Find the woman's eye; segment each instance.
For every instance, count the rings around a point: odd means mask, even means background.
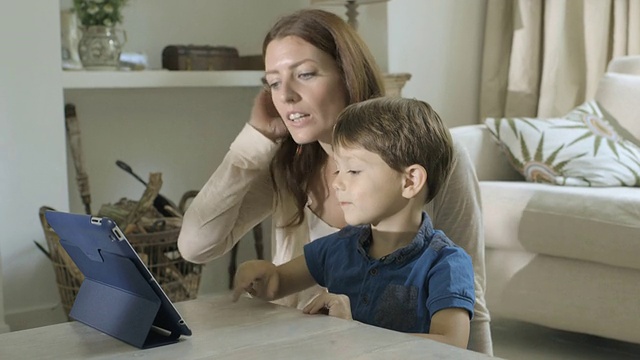
[[[280,84],[280,82],[278,81],[273,81],[275,82],[271,82],[267,83],[267,86],[271,89],[276,89]]]
[[[353,175],[357,175],[362,171],[353,170],[349,170],[348,173]]]
[[[306,72],[299,74],[299,78],[304,79],[308,79],[312,78],[315,74],[315,72]]]

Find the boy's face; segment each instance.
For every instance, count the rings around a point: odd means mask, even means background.
[[[360,148],[352,148],[334,147],[334,159],[338,168],[332,185],[345,216],[345,221],[351,225],[370,224],[377,226],[386,223],[406,205],[408,200],[402,194],[404,181],[403,174],[393,169],[386,164],[379,155]]]

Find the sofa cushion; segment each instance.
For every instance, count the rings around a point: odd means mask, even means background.
[[[640,100],[640,76],[611,73],[607,73],[600,79],[595,96],[595,100],[603,106],[619,122],[620,126],[630,133],[634,138],[627,137],[628,140],[635,141],[636,145],[640,146],[640,141],[636,141],[640,138]]]
[[[611,187],[605,188],[560,187],[546,184],[506,181],[482,181],[480,184],[485,232],[485,243],[487,248],[510,250],[525,250],[529,252],[590,261],[617,266],[640,269],[638,257],[640,253],[640,188]]]
[[[518,231],[519,242],[529,252],[588,261],[616,266],[640,269],[640,188],[592,188],[560,187],[542,184],[528,184],[536,189],[532,196],[529,189],[525,194],[529,200],[523,212]]]
[[[475,168],[478,180],[515,180],[524,181],[524,177],[513,168],[502,151],[485,125],[480,124],[451,127],[450,132],[455,142],[466,148],[468,153]]]
[[[534,184],[521,181],[481,181],[479,184],[482,204],[485,239],[485,246],[488,248],[494,248],[508,250],[524,250],[524,249],[518,238],[519,225],[522,219],[523,213],[530,199],[536,192],[540,184]]]
[[[536,118],[488,118],[485,122],[489,130],[501,144],[504,151],[516,169],[523,174],[529,182],[545,182],[557,185],[590,186],[640,186],[640,148],[623,137],[616,129],[621,129],[616,120],[594,100],[580,106],[561,118],[546,119]]]
[[[501,294],[492,294],[494,302],[488,302],[492,316],[503,316],[559,329],[607,337],[636,343],[640,342],[640,336],[638,296],[640,292],[640,271],[582,261],[573,260],[541,255],[537,255],[513,276],[502,288]],[[498,257],[514,257],[511,253],[501,252],[494,255]],[[489,258],[495,257],[489,252]],[[617,358],[613,352],[611,358]],[[499,301],[494,300],[499,295]]]
[[[607,66],[607,72],[625,74],[640,75],[640,55],[625,55],[615,57],[611,60]]]

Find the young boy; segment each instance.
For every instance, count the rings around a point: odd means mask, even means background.
[[[475,299],[474,292],[474,274],[470,257],[439,230],[434,230],[430,218],[422,209],[437,193],[446,181],[453,167],[453,152],[451,136],[439,117],[429,105],[422,101],[398,98],[378,98],[348,106],[339,117],[333,134],[333,156],[338,169],[332,184],[349,227],[305,245],[304,254],[280,266],[260,260],[241,263],[235,276],[233,295],[234,302],[245,291],[255,297],[272,300],[303,290],[315,284],[326,287],[328,292],[313,299],[302,311],[312,314],[323,312],[339,317],[399,331],[411,333],[466,348]]]

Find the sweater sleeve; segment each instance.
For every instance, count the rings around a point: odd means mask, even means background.
[[[475,306],[475,321],[489,321],[489,314],[485,300],[485,274],[484,233],[479,185],[474,168],[464,147],[454,139],[454,149],[456,164],[448,181],[438,194],[425,208],[431,217],[435,229],[441,230],[457,245],[461,247],[471,256],[474,272],[476,305]]]
[[[268,217],[272,210],[274,192],[269,173],[269,165],[279,145],[265,137],[247,123],[234,141],[221,163],[193,200],[185,213],[178,243],[181,254],[186,260],[197,263],[203,263],[224,255],[249,231],[256,225]]]

